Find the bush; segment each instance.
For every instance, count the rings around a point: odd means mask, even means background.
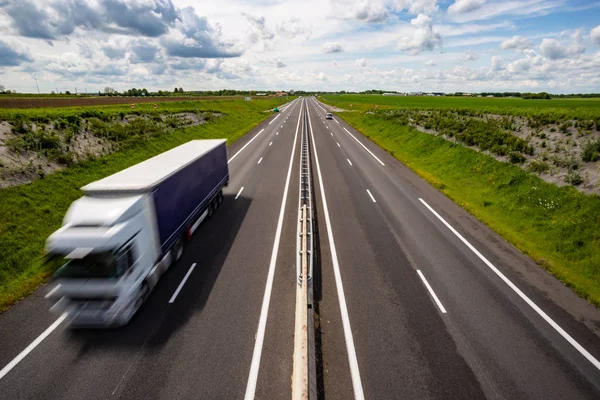
[[[63,165],[70,166],[74,164],[74,158],[72,153],[68,152],[67,153],[63,153],[58,155],[56,158],[58,163],[59,163]]]
[[[550,169],[550,165],[546,162],[542,160],[536,159],[537,160],[532,160],[529,164],[527,168],[530,172],[532,172],[540,174],[548,172]]]
[[[577,186],[583,183],[583,180],[579,172],[580,171],[571,171],[565,176],[564,181],[574,186]]]
[[[583,144],[582,155],[582,160],[585,162],[592,162],[597,160],[598,153],[600,150],[600,140],[593,141],[589,140]]]
[[[526,159],[522,154],[512,151],[509,155],[509,162],[513,164],[521,164],[525,162],[527,160]]]
[[[562,133],[566,133],[568,132],[568,128],[571,127],[571,123],[569,122],[563,122],[559,127],[560,132]]]

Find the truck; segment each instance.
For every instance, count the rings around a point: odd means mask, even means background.
[[[184,247],[203,220],[211,216],[223,200],[223,189],[229,181],[226,141],[221,139],[191,141],[81,188],[83,196],[73,202],[64,217],[62,226],[47,238],[45,249],[49,260],[62,259],[64,263],[54,274],[50,291],[45,297],[57,302],[50,309],[56,313],[67,313],[66,322],[75,326],[125,326],[137,312],[168,268],[182,258]]]

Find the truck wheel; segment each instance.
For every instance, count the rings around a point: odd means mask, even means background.
[[[223,193],[221,190],[218,195],[218,205],[221,205],[224,199]]]
[[[214,213],[215,205],[214,207],[215,200],[214,202],[214,198],[210,203],[208,207],[208,217],[211,217]]]
[[[184,246],[183,245],[183,241],[180,237],[175,243],[173,247],[174,257],[175,262],[178,262],[182,258]]]

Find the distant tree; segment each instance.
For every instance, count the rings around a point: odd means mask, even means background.
[[[179,93],[184,93],[183,89],[180,87],[179,89]]]
[[[66,90],[68,91],[65,91],[66,96],[67,95],[70,95],[71,94],[70,91]]]
[[[115,89],[111,87],[108,87],[108,86],[104,88],[104,94],[106,94],[111,95],[115,93]]]
[[[178,89],[176,86],[174,89],[174,93],[178,93]]]
[[[5,92],[5,87],[4,85],[0,85],[0,94],[4,94]]]
[[[146,88],[143,88],[141,92],[143,93],[140,93],[144,96],[148,96],[148,92]]]

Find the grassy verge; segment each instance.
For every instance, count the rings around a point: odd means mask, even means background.
[[[113,173],[193,139],[226,138],[230,144],[270,115],[264,111],[280,103],[274,100],[259,100],[246,103],[242,101],[223,101],[197,102],[181,105],[180,109],[197,106],[201,109],[218,111],[224,115],[205,124],[176,131],[171,134],[152,137],[147,140],[141,140],[121,151],[93,160],[89,160],[62,171],[25,185],[0,190],[0,311],[4,311],[13,303],[31,293],[53,273],[52,266],[44,265],[41,261],[45,239],[60,226],[65,212],[72,201],[81,196],[79,188],[88,183]],[[55,114],[55,110],[32,110],[36,112]],[[110,112],[119,112],[115,108]],[[67,110],[68,114],[75,110]]]
[[[394,119],[375,113],[354,112],[338,114],[344,119],[390,153],[480,220],[486,224],[591,303],[600,307],[600,207],[600,197],[584,195],[569,187],[558,187],[522,170],[516,166],[497,161],[493,158],[435,136],[429,135],[400,124]]]

